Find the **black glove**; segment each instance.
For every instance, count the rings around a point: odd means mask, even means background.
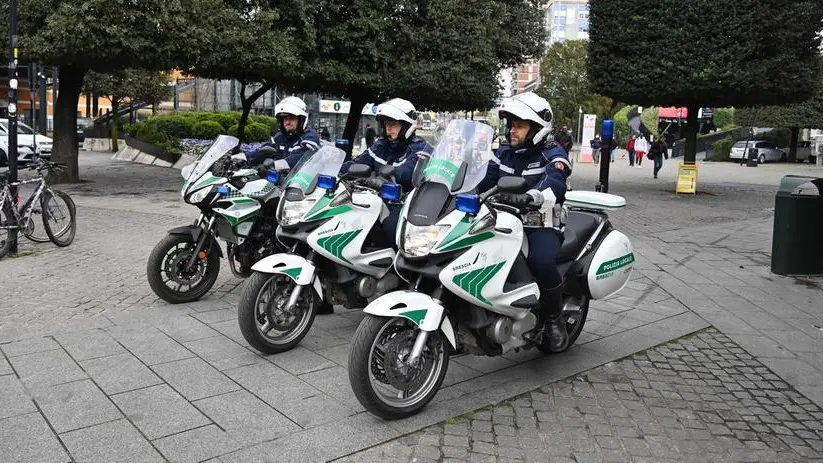
[[[504,193],[499,195],[498,196],[498,202],[507,205],[515,207],[519,209],[525,209],[529,205],[533,204],[534,199],[530,195],[526,194],[516,194]]]
[[[381,190],[382,186],[387,180],[377,177],[371,177],[369,178],[363,179],[362,183],[365,187],[373,189],[379,191]]]

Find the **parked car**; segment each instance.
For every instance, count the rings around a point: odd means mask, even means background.
[[[811,163],[815,163],[815,159],[812,155],[812,147],[810,141],[798,141],[797,147],[796,158],[796,162],[800,163],[809,159]],[[782,148],[786,153],[790,153],[790,147]]]
[[[53,140],[49,137],[36,132],[28,125],[18,121],[18,143],[22,145],[34,146],[36,142],[36,151],[39,156],[49,158],[51,155],[53,147]],[[0,135],[8,136],[9,132],[8,127],[8,119],[0,119]]]
[[[83,142],[85,139],[85,135],[84,130],[89,127],[93,125],[94,121],[92,118],[82,117],[77,117],[77,126],[76,130],[77,140],[78,144]]]
[[[33,147],[18,139],[18,164],[24,164],[32,161],[35,155]],[[8,167],[8,135],[4,133],[0,133],[0,167]]]
[[[778,148],[770,142],[763,140],[748,140],[748,148],[755,148],[757,151],[757,159],[759,163],[785,161],[787,157],[786,152]],[[740,160],[744,157],[745,149],[747,145],[747,140],[742,140],[735,143],[731,150],[730,158],[733,160]]]

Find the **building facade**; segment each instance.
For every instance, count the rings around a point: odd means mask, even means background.
[[[588,39],[589,11],[588,0],[550,0],[548,4],[545,24],[548,35],[546,46],[550,46],[555,43],[561,43],[568,40]],[[519,66],[512,71],[511,90],[513,94],[525,92],[539,87],[540,81],[539,69],[540,65],[539,60],[531,60]]]

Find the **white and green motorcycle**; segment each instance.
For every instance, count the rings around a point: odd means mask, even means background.
[[[217,239],[225,240],[231,270],[236,276],[245,277],[250,273],[252,264],[261,258],[282,250],[274,235],[277,225],[275,216],[281,191],[278,185],[280,172],[268,170],[274,163],[269,160],[260,168],[245,168],[244,163],[230,159],[230,151],[239,144],[235,137],[221,135],[196,162],[183,168],[181,173],[184,180],[181,192],[184,201],[199,208],[201,213],[193,224],[172,229],[152,250],[147,263],[147,277],[152,290],[162,299],[171,303],[191,302],[201,298],[214,284],[220,271],[220,258],[224,256]]]
[[[386,243],[378,223],[389,214],[383,199],[397,202],[400,198],[400,188],[392,182],[379,192],[365,185],[364,180],[372,175],[370,166],[356,164],[338,180],[337,176],[345,158],[345,151],[326,144],[313,154],[304,156],[284,183],[284,194],[278,209],[277,238],[288,247],[287,252],[266,257],[252,267],[253,273],[244,285],[238,310],[238,321],[243,336],[252,347],[264,353],[278,353],[294,348],[308,332],[321,303],[341,304],[349,308],[361,308],[366,306],[368,299],[396,288],[400,282],[391,269],[395,256],[392,243]],[[387,177],[392,174],[388,170],[380,173]]]
[[[480,154],[492,128],[473,121],[452,121],[431,157],[418,162],[413,190],[406,199],[399,228],[400,249],[394,265],[399,276],[411,282],[411,289],[393,292],[371,301],[353,339],[348,362],[350,383],[357,398],[369,412],[386,419],[403,418],[417,413],[435,396],[446,375],[450,355],[466,354],[496,356],[512,350],[535,347],[546,353],[550,351],[545,335],[523,337],[525,333],[544,333],[538,285],[525,260],[529,249],[523,226],[542,226],[544,221],[565,215],[565,239],[559,252],[558,269],[564,277],[564,315],[571,345],[577,339],[585,323],[590,300],[604,298],[620,290],[628,282],[635,257],[628,237],[612,228],[605,210],[624,207],[625,199],[612,195],[580,191],[567,192],[566,208],[555,207],[553,198],[539,207],[520,209],[502,203],[497,193],[522,194],[528,189],[523,178],[503,177],[496,188],[480,196],[472,193],[487,170]]]

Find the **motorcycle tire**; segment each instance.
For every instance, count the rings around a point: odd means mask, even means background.
[[[181,244],[190,244],[185,249],[193,249],[196,244],[189,235],[167,235],[155,246],[150,255],[147,264],[147,278],[150,286],[156,295],[165,301],[174,304],[192,302],[200,299],[210,290],[216,281],[220,270],[220,255],[217,249],[213,249],[219,245],[213,241],[212,248],[205,260],[206,269],[198,283],[186,291],[180,291],[167,286],[164,280],[164,267],[166,267],[168,254]]]

